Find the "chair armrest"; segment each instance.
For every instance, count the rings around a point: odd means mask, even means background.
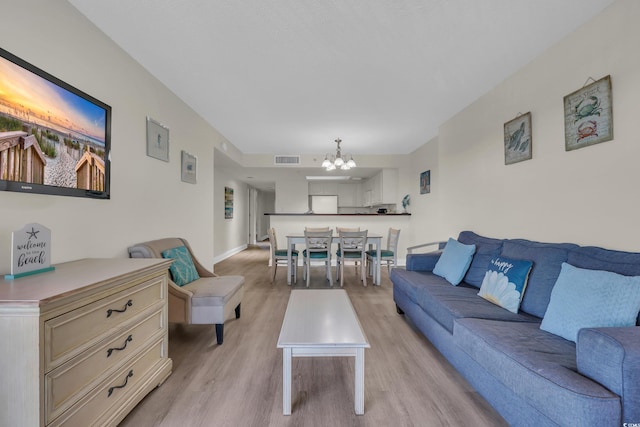
[[[441,251],[422,254],[407,254],[406,259],[406,270],[411,271],[424,271],[428,272],[432,271],[436,264],[439,258],[443,251]]]
[[[445,241],[437,241],[435,242],[431,242],[417,245],[413,246],[407,248],[407,252],[408,254],[412,254],[414,250],[419,249],[430,246],[436,245],[438,246],[436,250],[443,250],[447,242]]]
[[[178,286],[169,278],[168,285],[168,321],[171,323],[182,323],[191,324],[191,298],[194,294],[190,291]]]
[[[598,328],[587,328],[579,330],[576,347],[576,360],[579,373],[596,381],[620,396],[623,407],[623,422],[628,423],[638,422],[640,418],[640,327],[632,327]]]

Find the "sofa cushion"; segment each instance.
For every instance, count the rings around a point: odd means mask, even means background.
[[[180,246],[162,251],[162,257],[173,259],[173,261],[169,269],[173,280],[176,284],[181,287],[198,279],[199,276],[188,249],[184,246]]]
[[[529,315],[515,314],[485,300],[477,295],[478,289],[463,283],[455,288],[444,281],[439,282],[431,281],[429,283],[419,287],[415,291],[418,305],[430,316],[451,333],[453,333],[454,321],[461,318],[471,317],[510,321],[539,322],[538,318]]]
[[[574,414],[580,414],[582,420],[589,420],[589,425],[619,425],[621,410],[620,398],[599,384],[577,373],[575,357],[576,352],[575,344],[539,329],[539,323],[509,322],[468,318],[456,320],[454,328],[454,342],[489,373],[523,399],[529,401],[531,405],[559,425],[578,425]]]
[[[232,299],[244,283],[244,276],[218,276],[216,277],[203,277],[184,286],[183,288],[193,293],[192,297],[192,306],[224,306],[226,302]]]
[[[405,294],[413,303],[418,304],[418,291],[423,288],[438,285],[438,286],[443,285],[451,288],[451,285],[445,279],[430,272],[414,271],[409,271],[402,268],[395,268],[391,270],[390,277],[393,283],[394,292],[398,290]]]
[[[518,312],[521,300],[526,288],[528,276],[532,266],[532,261],[518,260],[505,257],[495,257],[490,262],[478,295],[483,298],[493,303],[514,313]]]
[[[563,262],[560,275],[552,291],[549,305],[540,328],[569,340],[575,342],[580,329],[585,328],[634,326],[640,309],[640,276],[625,276],[607,271],[582,269]]]
[[[556,244],[535,242],[521,239],[509,240],[504,242],[501,255],[512,258],[533,261],[533,266],[529,276],[527,288],[520,306],[520,310],[538,317],[542,318],[548,305],[552,289],[560,272],[562,262],[567,261],[568,250],[578,246],[571,244]]]
[[[475,249],[475,245],[465,245],[450,237],[445,247],[433,270],[433,273],[444,278],[452,284],[457,285],[462,281],[471,263]]]
[[[463,280],[465,282],[477,288],[480,288],[486,272],[489,263],[492,258],[500,254],[504,240],[484,237],[470,231],[462,231],[457,238],[459,242],[469,245],[473,244],[477,247],[470,266]]]

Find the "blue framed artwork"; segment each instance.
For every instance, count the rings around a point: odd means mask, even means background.
[[[425,171],[420,174],[420,194],[425,194],[430,193],[430,170],[426,171]]]

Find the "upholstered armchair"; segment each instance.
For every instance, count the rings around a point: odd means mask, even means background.
[[[137,244],[128,248],[130,258],[174,258],[168,289],[168,322],[173,323],[198,324],[216,324],[217,344],[223,344],[224,323],[235,314],[235,318],[240,318],[240,308],[244,290],[244,276],[219,276],[207,270],[197,259],[187,241],[180,238],[166,238]],[[187,270],[175,270],[176,264],[185,263],[185,258]],[[189,258],[193,263],[189,265]]]

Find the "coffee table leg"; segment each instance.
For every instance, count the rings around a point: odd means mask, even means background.
[[[291,415],[291,399],[292,377],[292,349],[289,347],[284,347],[283,350],[283,415]]]
[[[358,415],[364,415],[364,348],[356,348],[355,373],[355,413]]]

